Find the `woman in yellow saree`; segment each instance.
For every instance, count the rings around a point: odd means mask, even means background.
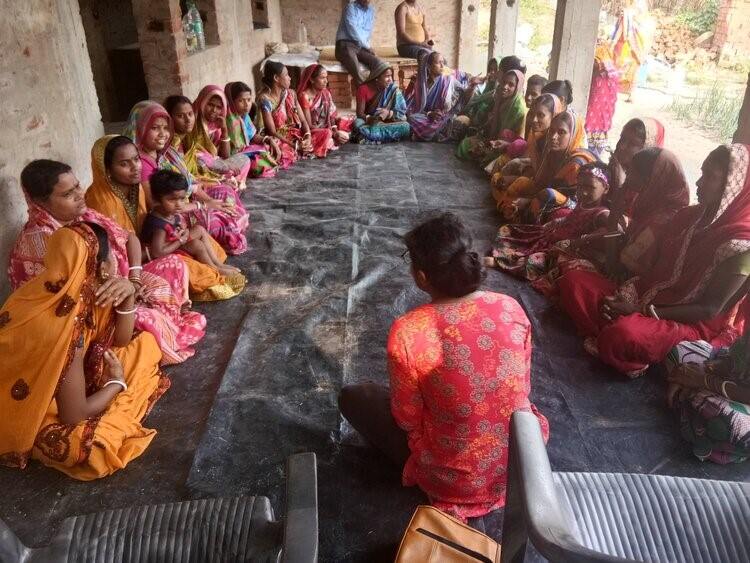
[[[50,237],[43,272],[13,293],[0,311],[0,445],[0,464],[23,469],[30,459],[36,459],[79,480],[90,480],[106,476],[124,467],[146,449],[156,434],[155,430],[144,428],[141,423],[155,402],[169,386],[169,381],[159,370],[160,350],[152,335],[144,331],[133,338],[134,287],[127,279],[116,277],[116,267],[109,251],[106,231],[97,225],[78,223],[58,230]]]
[[[110,135],[97,140],[92,149],[92,161],[93,181],[86,193],[86,202],[89,207],[112,219],[129,232],[139,234],[148,210],[144,192],[140,184],[141,166],[136,146],[126,137]],[[232,298],[242,291],[246,282],[244,276],[238,274],[234,276],[224,277],[213,267],[200,263],[188,255],[178,254],[189,270],[189,288],[192,299],[196,301],[212,301]],[[212,248],[222,261],[226,260],[226,254],[216,242]]]

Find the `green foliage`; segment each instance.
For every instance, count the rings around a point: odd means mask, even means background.
[[[714,133],[720,142],[730,142],[738,124],[739,115],[743,100],[743,96],[738,92],[729,91],[717,82],[710,89],[700,90],[695,97],[675,97],[669,109],[674,116],[683,121],[690,122]]]
[[[719,0],[706,0],[700,8],[696,9],[683,9],[676,17],[677,22],[686,26],[690,31],[696,35],[700,35],[706,32],[714,31],[719,11]]]

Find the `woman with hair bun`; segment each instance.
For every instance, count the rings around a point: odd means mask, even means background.
[[[462,519],[481,516],[505,505],[509,421],[512,413],[520,409],[534,412],[539,418],[546,439],[548,432],[547,422],[530,401],[531,326],[521,306],[510,296],[479,290],[485,275],[481,257],[473,251],[471,235],[456,215],[445,213],[420,225],[405,236],[407,249],[403,256],[411,262],[411,273],[416,285],[431,297],[430,303],[419,306],[396,319],[391,328],[387,348],[391,390],[376,384],[361,384],[344,387],[339,397],[339,405],[343,416],[370,442],[403,470],[403,485],[419,485],[436,507]]]

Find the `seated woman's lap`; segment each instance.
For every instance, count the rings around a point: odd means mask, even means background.
[[[387,456],[390,461],[402,469],[410,455],[406,433],[397,424],[391,412],[389,389],[385,386],[373,383],[364,383],[345,386],[341,390],[338,400],[341,414],[368,442]]]
[[[698,340],[701,336],[698,330],[693,326],[672,321],[655,319],[637,313],[618,319],[602,328],[597,338],[598,354],[602,361],[624,373],[640,370],[651,364],[663,361],[674,346],[685,340]]]
[[[586,336],[597,335],[601,326],[601,319],[599,311],[602,299],[607,296],[614,294],[617,288],[616,284],[597,272],[582,270],[573,270],[566,273],[557,280],[560,307],[571,317],[580,333]]]

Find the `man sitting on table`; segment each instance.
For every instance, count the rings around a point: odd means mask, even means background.
[[[336,38],[335,57],[345,68],[353,78],[357,86],[366,80],[360,73],[358,62],[360,62],[370,69],[374,68],[382,62],[370,48],[370,42],[375,16],[374,8],[370,4],[370,0],[352,0],[344,9],[337,33]]]

